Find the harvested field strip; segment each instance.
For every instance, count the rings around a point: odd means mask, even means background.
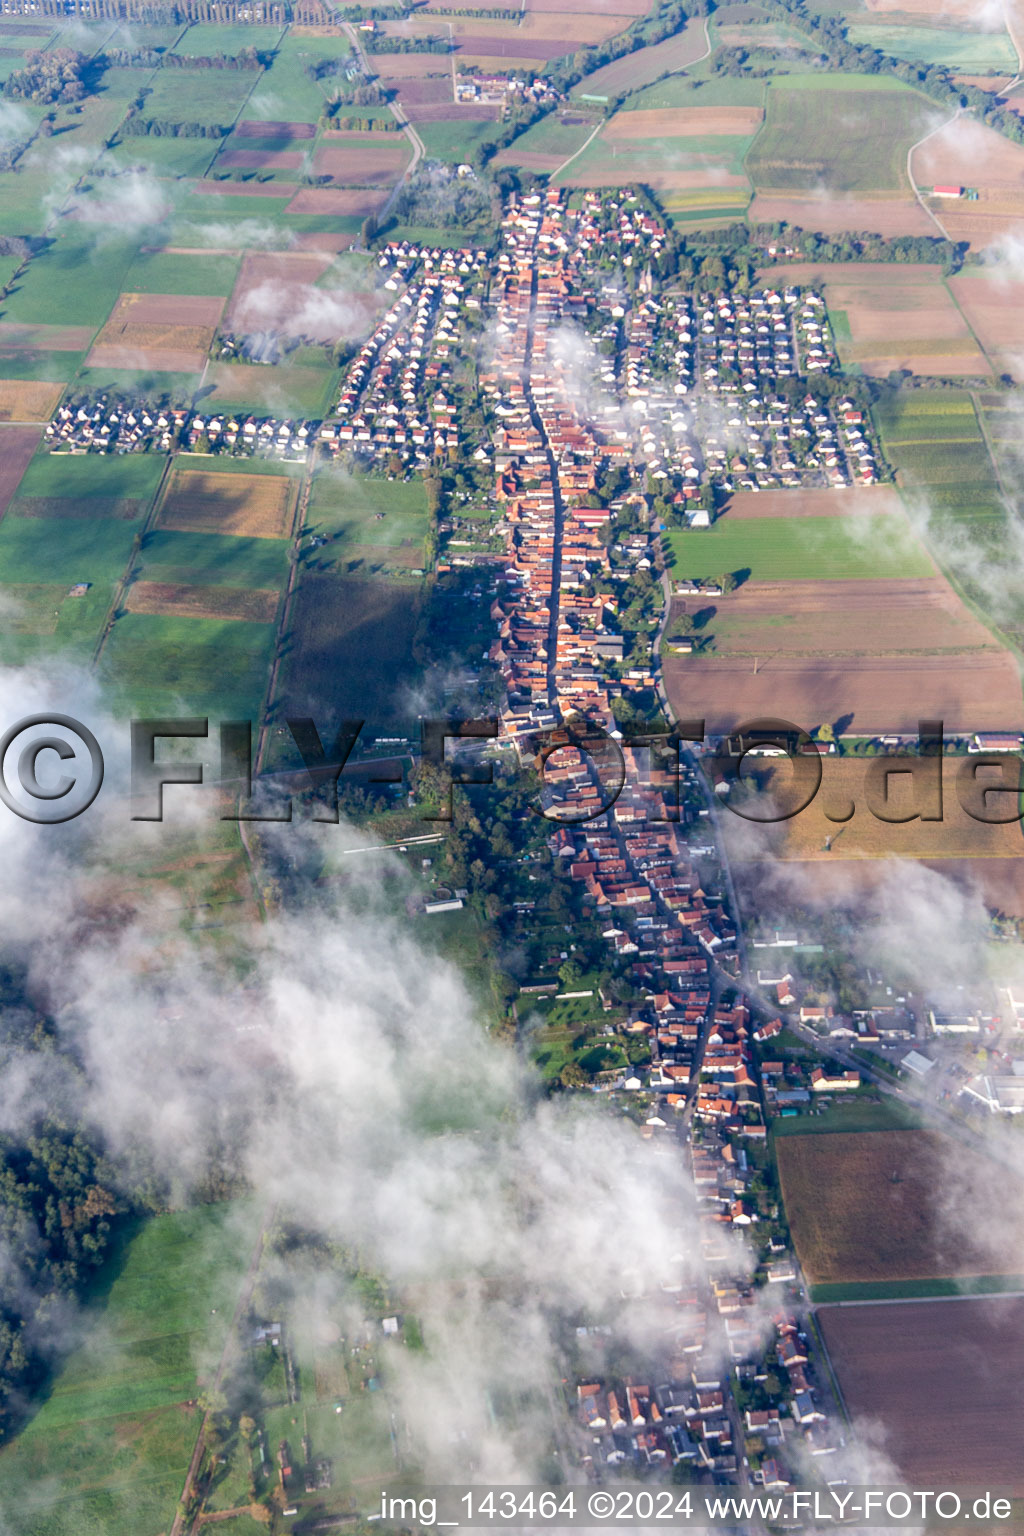
[[[296,494],[294,482],[284,476],[244,475],[186,470],[173,473],[158,514],[160,528],[188,532],[206,532],[267,539],[282,539],[289,535]]]
[[[9,516],[23,518],[52,519],[82,518],[133,521],[141,518],[148,504],[147,500],[133,497],[111,498],[92,496],[79,502],[68,496],[54,497],[18,496],[9,505]]]
[[[193,587],[152,581],[137,581],[128,588],[125,605],[131,612],[170,615],[203,619],[243,620],[259,623],[272,623],[276,615],[279,595],[275,590],[239,588],[211,585]]]
[[[0,320],[0,346],[3,350],[52,351],[80,352],[88,347],[95,333],[95,327],[83,326],[20,323]]]
[[[151,292],[130,292],[122,295],[107,325],[129,322],[140,324],[181,326],[190,325],[205,327],[217,325],[226,302],[223,296],[210,296],[191,294],[166,294]]]
[[[0,518],[2,518],[23,477],[41,439],[40,428],[32,426],[0,426]]]
[[[998,1165],[927,1129],[787,1137],[777,1143],[779,1175],[788,1220],[802,1267],[812,1283],[937,1278],[1013,1272],[1013,1254],[1001,1255],[963,1234],[952,1249],[940,1203],[963,1185],[977,1186],[980,1200],[998,1194],[1019,1216],[1024,1213],[1024,1189],[1010,1182]]]
[[[606,126],[602,136],[610,142],[696,136],[720,136],[749,137],[756,133],[765,116],[761,107],[735,107],[705,107],[660,109],[644,108],[617,113]]]
[[[1019,820],[1003,824],[982,823],[968,813],[962,802],[971,798],[969,775],[975,770],[969,759],[945,757],[942,769],[942,822],[912,820],[899,823],[883,821],[870,812],[869,803],[882,803],[881,767],[873,768],[866,759],[830,758],[823,763],[821,788],[810,806],[785,824],[778,839],[769,833],[756,854],[763,857],[776,842],[785,859],[833,862],[837,860],[904,858],[938,861],[1024,858],[1024,831]],[[884,799],[892,813],[914,814],[911,775],[899,771],[888,778]],[[829,813],[841,817],[853,805],[855,814],[843,826],[841,837]],[[961,660],[954,670],[989,659],[975,652]],[[1000,796],[997,803],[1003,811],[1016,808],[1014,797]],[[994,783],[991,773],[986,769],[975,788],[975,798],[982,785]],[[846,704],[840,694],[835,700],[836,711]],[[846,675],[848,663],[834,670]]]
[[[1024,1288],[1024,1274],[1008,1274],[896,1281],[829,1283],[811,1285],[810,1292],[812,1301],[819,1304],[830,1304],[856,1302],[877,1302],[893,1300],[970,1296],[995,1295]]]
[[[263,138],[268,137],[296,139],[310,139],[315,137],[316,129],[314,125],[305,123],[269,120],[261,122],[247,119],[237,123],[233,131],[236,136]]]
[[[64,383],[38,380],[0,380],[0,422],[45,422],[50,420],[66,387]]]
[[[725,504],[722,512],[732,520],[755,520],[768,517],[802,518],[828,516],[846,518],[874,514],[903,514],[902,502],[897,491],[890,486],[876,485],[871,487],[821,488],[799,488],[734,493]]]

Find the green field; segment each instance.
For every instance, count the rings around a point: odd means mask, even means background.
[[[47,208],[44,204],[44,196],[50,188],[42,178],[27,173],[0,172],[0,235],[42,235],[47,222]]]
[[[65,222],[56,241],[33,258],[12,294],[2,304],[2,318],[6,321],[100,327],[111,311],[123,287],[125,276],[137,253],[138,241],[120,236],[110,230]]]
[[[186,618],[128,612],[115,619],[101,657],[100,672],[120,712],[153,715],[196,714],[218,719],[257,719],[270,670],[276,637],[275,626],[245,621]]]
[[[482,144],[490,143],[501,130],[502,124],[485,120],[447,121],[418,124],[417,130],[429,158],[458,163],[471,158],[473,149]],[[524,142],[518,139],[512,148],[521,148]]]
[[[95,454],[76,456],[41,451],[31,460],[18,488],[18,497],[72,498],[76,500],[98,498],[116,500],[133,498],[148,502],[156,491],[166,462],[162,455],[135,455],[120,457]]]
[[[859,21],[849,26],[847,35],[852,43],[869,46],[892,57],[946,67],[953,71],[971,74],[990,72],[1014,74],[1017,68],[1017,58],[1012,44],[1005,32],[972,32],[943,27],[901,25]]]
[[[900,1100],[888,1095],[876,1104],[861,1100],[836,1103],[814,1114],[802,1114],[791,1119],[773,1118],[771,1125],[772,1137],[777,1138],[798,1135],[914,1129],[921,1127],[924,1123],[917,1114]]]
[[[305,367],[280,364],[272,367],[241,364],[212,364],[207,370],[204,389],[213,386],[207,407],[216,406],[219,410],[260,414],[271,412],[278,416],[320,418],[327,414],[337,395],[341,377],[340,372],[329,367]]]
[[[206,173],[218,149],[218,141],[198,138],[143,136],[125,136],[110,151],[113,164],[122,168],[144,168],[159,177],[201,177]]]
[[[713,578],[729,571],[747,570],[754,579],[907,578],[934,574],[931,562],[902,516],[883,514],[846,521],[842,518],[812,517],[796,519],[770,518],[731,523],[727,515],[708,530],[671,530],[665,535],[673,571],[679,576]]]
[[[64,651],[79,660],[88,660],[99,638],[116,586],[130,559],[139,522],[86,516],[73,519],[17,517],[9,512],[0,525],[0,582],[16,604],[13,614],[0,620],[0,659],[12,666]],[[44,575],[48,590],[63,589],[63,601],[48,602],[37,585]],[[82,596],[71,598],[66,595],[72,584],[89,583],[89,590]]]
[[[194,573],[187,578],[177,578],[190,583],[259,588],[280,587],[287,572],[288,542],[284,540],[242,537],[209,533],[182,532],[157,528],[146,535],[141,546],[140,563],[147,581],[166,581],[176,579],[159,573],[160,568],[169,567]]]
[[[768,91],[766,121],[747,158],[747,170],[758,189],[813,190],[821,188],[831,192],[874,192],[907,189],[906,162],[908,148],[923,134],[935,110],[922,96],[891,81],[877,84],[886,77],[855,77],[844,74],[833,76],[787,77],[785,85],[773,83]],[[820,90],[828,91],[825,100],[819,99]]]
[[[176,70],[164,70],[157,73],[145,102],[144,116],[173,122],[192,121],[213,124],[231,124],[240,113],[249,96],[262,77],[258,71],[189,71],[186,76]]]
[[[155,1217],[125,1229],[121,1243],[99,1276],[84,1316],[81,1346],[59,1366],[50,1393],[22,1433],[0,1452],[0,1519],[15,1536],[129,1536],[170,1527],[198,1426],[198,1414],[186,1407],[223,1348],[237,1293],[259,1226],[254,1206],[242,1202]]]
[[[310,79],[306,72],[308,66],[321,60],[346,58],[351,48],[347,35],[298,36],[289,31],[279,46],[270,69],[264,74],[246,107],[243,118],[259,120],[282,120],[315,123],[323,106],[323,93],[320,85]],[[303,148],[310,140],[295,142],[294,148]],[[247,41],[255,41],[250,30]]]
[[[179,54],[194,56],[213,56],[219,53],[230,54],[236,53],[245,47],[255,47],[261,52],[274,50],[282,37],[282,28],[271,25],[254,27],[242,25],[222,25],[218,23],[195,23],[188,27],[179,37],[172,51]]]
[[[424,556],[423,542],[427,532],[426,494],[418,477],[408,481],[389,481],[383,478],[348,475],[327,467],[316,476],[310,500],[306,526],[309,532],[328,536],[329,541],[322,553],[350,574],[366,575],[389,567],[422,568]]]
[[[515,156],[523,152],[558,155],[564,158],[574,153],[585,143],[600,119],[592,119],[588,116],[569,124],[563,123],[558,113],[550,113],[515,139],[509,149],[502,152],[502,161],[515,162]],[[459,125],[451,124],[452,129]]]
[[[50,581],[70,584],[82,581],[117,580],[127,561],[136,529],[135,523],[112,519],[82,517],[78,519],[48,519],[6,518],[0,525],[0,580],[37,582],[42,573]]]
[[[189,405],[200,383],[201,373],[180,373],[152,370],[126,370],[83,366],[76,373],[73,382],[73,393],[91,395],[103,393],[125,401],[142,397],[149,401]]]
[[[766,85],[764,80],[722,76],[699,81],[685,75],[671,75],[628,96],[623,104],[622,110],[661,108],[718,106],[760,106],[764,104]]]

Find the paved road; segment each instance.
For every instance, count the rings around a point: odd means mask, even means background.
[[[912,170],[912,159],[916,150],[962,115],[964,109],[958,107],[950,118],[925,135],[909,148],[906,162],[907,176],[917,201],[945,240],[950,240],[950,236],[935,213],[931,210],[918,188]]]
[[[413,151],[413,156],[402,178],[398,181],[377,217],[378,225],[384,225],[390,216],[395,202],[404,184],[412,178],[425,152],[425,147],[415,128],[409,120],[400,102],[396,100],[390,103],[391,109],[409,141]],[[343,27],[349,38],[356,56],[368,78],[379,72],[370,65],[355,27],[351,22],[343,22]]]

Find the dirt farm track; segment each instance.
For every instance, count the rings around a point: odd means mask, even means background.
[[[850,1415],[882,1424],[884,1448],[912,1488],[993,1488],[1020,1496],[1024,1491],[1024,1460],[1020,1452],[1020,1427],[1024,1413],[1024,1298],[991,1297],[849,1307],[825,1306],[816,1314]]]

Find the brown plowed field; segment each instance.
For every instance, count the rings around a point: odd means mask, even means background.
[[[304,157],[303,151],[274,151],[230,149],[221,153],[217,161],[218,169],[259,169],[296,171],[302,168]]]
[[[225,303],[224,297],[167,295],[151,293],[123,293],[106,325],[125,323],[180,326],[217,326]],[[98,340],[106,340],[102,332]]]
[[[315,137],[316,129],[313,124],[283,121],[264,121],[245,120],[235,125],[233,132],[236,136],[259,138],[272,138],[311,139]]]
[[[799,197],[768,192],[756,195],[747,214],[751,223],[782,221],[828,234],[850,231],[872,232],[888,237],[903,235],[936,235],[936,229],[923,208],[910,195],[888,198]]]
[[[776,1139],[776,1154],[786,1214],[802,1268],[811,1284],[956,1277],[1013,1272],[1016,1255],[1007,1263],[997,1247],[954,1232],[948,1206],[954,1162],[956,1189],[978,1189],[980,1199],[1007,1180],[997,1165],[941,1135],[923,1129],[784,1136]],[[1024,1189],[1015,1186],[1016,1214],[1024,1217]]]
[[[950,287],[968,322],[992,360],[996,372],[1020,373],[1024,350],[1024,282],[1011,280],[1000,269],[972,268],[970,278],[960,274],[950,279]]]
[[[766,859],[814,863],[815,870],[850,861],[918,860],[972,862],[1024,860],[1024,831],[1019,820],[1001,825],[979,822],[964,809],[958,789],[958,773],[972,771],[972,758],[945,757],[942,772],[942,820],[893,822],[880,819],[870,807],[881,804],[883,789],[880,768],[872,770],[871,763],[896,762],[895,758],[830,757],[822,760],[822,781],[812,803],[786,821],[750,828],[737,858],[758,863]],[[911,773],[897,771],[888,776],[886,802],[893,813],[912,815],[916,809]],[[779,773],[777,806],[784,812],[801,803],[795,786],[791,786],[791,768],[766,769],[767,793],[774,773]],[[990,770],[981,771],[978,786],[998,782]],[[970,787],[963,786],[963,796],[970,797]],[[853,815],[842,821],[852,807]]]
[[[218,181],[209,181],[203,180],[196,182],[192,189],[194,194],[216,196],[254,196],[279,199],[292,196],[297,189],[297,184],[281,182],[265,183]]]
[[[861,657],[816,661],[793,657],[772,657],[759,665],[756,674],[749,659],[710,656],[668,657],[664,663],[665,684],[675,714],[682,719],[705,715],[710,735],[731,730],[743,720],[778,714],[808,729],[852,715],[851,732],[867,735],[914,731],[920,718],[944,719],[948,733],[1024,729],[1024,707],[1017,670],[1009,654],[974,653],[951,660],[947,657]]]
[[[1024,1465],[1020,1453],[1020,1426],[1024,1409],[1024,1300],[990,1297],[844,1308],[824,1307],[816,1312],[847,1406],[853,1416],[883,1426],[885,1450],[912,1488],[1000,1488],[1019,1496],[1024,1492]]]
[[[358,236],[354,233],[333,233],[325,232],[305,232],[296,238],[296,249],[305,252],[323,252],[335,254],[348,250],[355,242]]]
[[[397,143],[384,145],[380,143],[328,147],[319,149],[314,156],[314,171],[317,176],[329,175],[335,183],[371,186],[392,186],[410,160],[409,143],[404,136],[396,136]]]
[[[387,82],[396,79],[438,77],[446,77],[450,85],[451,77],[450,64],[444,55],[412,53],[408,54],[380,54],[374,56],[373,68],[380,71],[383,79]]]
[[[558,168],[567,157],[563,154],[554,154],[537,151],[525,151],[517,153],[512,149],[500,152],[494,161],[496,167],[513,165],[523,169],[541,173],[547,173]]]
[[[288,204],[285,211],[290,214],[302,214],[364,217],[369,214],[378,212],[387,199],[387,190],[373,189],[301,188]]]
[[[92,348],[87,357],[87,364],[92,368],[185,373],[201,372],[207,358],[206,350],[188,350],[171,347],[156,347],[126,337],[126,345],[97,345]]]
[[[825,487],[742,492],[732,495],[725,504],[727,515],[735,520],[755,520],[766,517],[853,516],[894,514],[903,515],[903,505],[898,493],[889,486],[877,485],[869,487],[850,487],[838,490]]]
[[[0,518],[4,515],[31,458],[41,440],[41,430],[32,426],[8,426],[0,426]]]
[[[139,581],[130,586],[126,596],[126,609],[137,613],[206,619],[250,621],[260,623],[273,623],[277,611],[278,592],[268,589],[253,589],[213,586],[197,587],[166,583]]]
[[[745,136],[754,134],[763,120],[763,109],[755,107],[699,107],[692,108],[642,109],[617,113],[603,131],[602,137],[611,143],[664,137],[711,136],[720,135]]]
[[[915,183],[926,193],[934,184],[955,184],[975,187],[981,192],[1024,192],[1024,146],[1015,144],[995,131],[968,118],[960,118],[945,127],[914,151],[912,166]],[[959,211],[960,206],[957,202],[942,200],[944,210]],[[966,210],[977,209],[977,205],[963,204]]]
[[[151,368],[157,370],[190,372],[202,368],[223,306],[223,299],[202,297],[193,298],[132,293],[121,296],[105,326],[99,333],[87,359],[90,366],[118,368]]]
[[[705,54],[707,46],[704,28],[699,20],[690,20],[682,31],[669,38],[614,61],[589,75],[574,89],[574,93],[617,95],[625,91],[639,88],[661,77],[664,73],[684,69]]]
[[[978,202],[963,202],[945,203],[938,199],[933,199],[931,205],[941,220],[951,240],[967,242],[973,250],[982,250],[999,245],[1008,237],[1013,238],[1024,222],[1024,191],[1007,195],[982,191]]]
[[[711,187],[723,189],[739,188],[750,189],[746,177],[723,172],[718,162],[702,155],[689,158],[706,161],[703,169],[682,169],[671,167],[671,162],[678,158],[678,152],[661,150],[654,146],[648,153],[641,146],[634,152],[603,159],[591,158],[596,144],[559,179],[558,185],[581,188],[631,185],[639,181],[658,191],[668,192]]]
[[[890,655],[955,655],[967,650],[1001,653],[1002,648],[941,577],[912,579],[811,581],[749,581],[728,596],[714,600],[716,614],[706,627],[715,634],[717,655],[754,655],[766,660],[782,654],[835,658]],[[681,600],[694,609],[708,600],[689,596]]]
[[[158,522],[161,527],[180,531],[205,532],[260,538],[286,538],[290,530],[294,496],[294,482],[283,476],[220,473],[191,470],[175,470],[159,511]]]
[[[457,40],[459,54],[500,59],[516,58],[520,59],[546,61],[562,56],[573,45],[565,40],[558,41],[526,36],[516,29],[503,36],[498,33],[470,36],[460,36]]]
[[[502,108],[496,105],[466,103],[454,104],[407,105],[403,96],[403,104],[406,114],[412,123],[426,123],[438,121],[498,121]]]
[[[372,291],[314,286],[332,264],[329,250],[280,253],[247,252],[227,310],[228,323],[237,330],[259,330],[271,325],[282,334],[302,334],[318,340],[336,339],[340,334],[355,335],[368,326],[382,304]],[[329,241],[337,238],[328,232]]]
[[[44,422],[49,421],[65,388],[63,383],[35,380],[0,380],[0,422]]]
[[[14,322],[0,321],[0,352],[17,351],[82,351],[88,347],[95,332],[95,327],[36,324],[23,324]]]
[[[447,76],[412,79],[391,76],[390,71],[388,76],[382,77],[382,83],[387,89],[394,79],[395,87],[399,92],[403,106],[407,108],[411,105],[421,106],[443,103],[453,105],[451,79]]]
[[[823,286],[830,310],[846,313],[851,340],[836,340],[842,362],[856,363],[869,375],[884,376],[894,368],[906,367],[931,375],[983,375],[989,371],[989,362],[980,350],[968,324],[943,281],[939,267],[925,264],[891,265],[875,263],[851,264],[792,263],[765,271],[766,280]],[[976,286],[980,295],[986,293],[990,285],[982,279]]]

